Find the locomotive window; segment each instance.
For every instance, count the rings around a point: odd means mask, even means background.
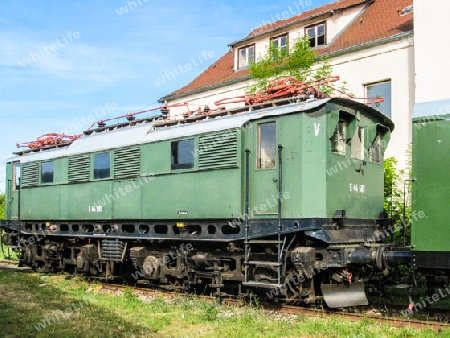
[[[258,160],[257,165],[258,169],[268,169],[275,168],[276,141],[276,126],[275,121],[271,123],[260,124],[258,127]]]
[[[20,173],[21,175],[20,167],[21,169],[20,164],[14,164],[13,166],[13,170],[14,180],[13,178],[14,183],[13,190],[17,190],[20,189]]]
[[[354,135],[351,141],[351,149],[352,157],[357,159],[364,160],[364,128],[362,127],[357,127],[355,131]]]
[[[370,161],[377,163],[380,163],[381,161],[381,138],[380,134],[377,133],[377,134],[371,145],[369,153]]]
[[[194,167],[194,147],[195,143],[193,138],[188,140],[176,141],[171,143],[171,170],[182,169],[188,169]]]
[[[51,162],[45,162],[41,163],[41,182],[42,184],[53,183],[54,165],[53,161],[49,161]]]
[[[333,153],[337,153],[343,155],[347,154],[346,153],[346,134],[347,124],[345,120],[341,119],[340,119],[337,125],[333,136],[331,139],[332,145],[331,144],[331,149]]]
[[[108,152],[103,152],[105,153],[94,154],[94,179],[99,179],[108,178],[111,176],[110,173],[110,153]]]

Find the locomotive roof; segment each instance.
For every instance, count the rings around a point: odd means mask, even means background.
[[[426,121],[437,120],[450,119],[450,99],[442,99],[444,100],[431,101],[419,103],[415,103],[413,110],[413,121],[417,121],[428,120]]]
[[[337,103],[352,108],[366,111],[378,118],[392,131],[394,127],[393,123],[386,117],[376,110],[365,105],[352,100],[340,98],[328,98],[324,99],[311,99],[306,101],[280,106],[261,109],[233,115],[228,115],[211,119],[207,119],[197,122],[180,124],[168,127],[159,128],[155,128],[156,121],[120,129],[102,132],[94,133],[88,136],[84,136],[76,140],[68,146],[60,148],[49,149],[44,151],[32,152],[25,153],[21,156],[17,156],[8,160],[24,163],[41,160],[47,160],[57,158],[118,148],[129,146],[149,143],[171,139],[175,139],[207,133],[242,127],[247,122],[260,119],[267,117],[285,115],[297,112],[305,112],[316,109],[323,106],[328,103]]]

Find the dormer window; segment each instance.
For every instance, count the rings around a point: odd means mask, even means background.
[[[283,52],[286,52],[288,47],[288,34],[285,34],[280,36],[272,38],[271,39],[271,45]]]
[[[240,68],[247,67],[250,63],[255,61],[255,53],[254,49],[255,49],[254,45],[250,45],[239,49],[238,52],[238,68]]]
[[[326,44],[326,26],[324,22],[322,23],[316,24],[305,28],[305,34],[308,38],[310,42],[310,45],[312,48]]]

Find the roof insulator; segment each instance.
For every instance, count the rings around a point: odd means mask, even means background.
[[[164,105],[161,107],[161,111],[162,117],[163,119],[167,119],[168,115],[170,111],[170,109],[166,106],[168,105]]]

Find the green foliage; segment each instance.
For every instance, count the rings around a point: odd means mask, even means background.
[[[137,299],[136,295],[134,294],[130,288],[126,288],[123,294],[123,298],[124,297],[129,301],[133,301]]]
[[[203,320],[207,322],[215,321],[217,319],[218,311],[219,313],[217,305],[214,303],[208,303],[204,302],[200,304],[200,306],[203,311]]]
[[[4,219],[5,217],[5,194],[0,194],[0,219]]]
[[[397,160],[393,157],[389,157],[384,160],[384,208],[392,220],[393,224],[394,232],[391,240],[396,244],[401,245],[405,244],[410,245],[411,232],[410,223],[411,207],[409,201],[409,196],[410,186],[409,181],[404,181],[409,178],[408,173],[410,169],[397,170]]]
[[[291,48],[279,48],[272,44],[266,53],[258,62],[254,62],[249,65],[250,77],[254,80],[254,84],[248,87],[247,93],[255,93],[267,89],[267,85],[269,81],[284,78],[294,78],[302,82],[306,82],[321,78],[330,76],[332,72],[332,68],[326,59],[321,60],[321,65],[314,71],[312,67],[316,61],[317,56],[314,50],[310,47],[309,40],[305,37],[299,37],[293,44]],[[318,89],[327,93],[331,92],[330,88],[322,86]]]

